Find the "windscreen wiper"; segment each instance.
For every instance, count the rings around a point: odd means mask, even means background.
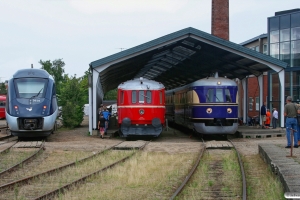
[[[215,95],[214,95],[217,99],[220,103],[221,102],[217,96]]]
[[[151,98],[147,96],[144,95],[144,94],[140,94],[143,96],[149,99]]]
[[[42,87],[41,90],[35,95],[30,98],[32,98],[36,97],[40,94],[43,89]]]

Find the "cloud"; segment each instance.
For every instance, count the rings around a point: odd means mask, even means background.
[[[1,75],[0,73],[1,78],[1,82],[2,81],[10,79],[15,72],[21,69],[31,68],[31,64],[33,64],[33,67],[36,68],[41,68],[41,66],[42,65],[38,64],[39,59],[33,57],[29,57],[25,56],[23,57],[18,57],[5,62],[1,62],[0,65],[0,69],[7,69],[5,70],[1,70]]]
[[[85,1],[79,0],[68,0],[69,4],[75,9],[83,13],[87,14],[106,13],[119,14],[123,14],[135,12],[135,13],[152,12],[165,12],[170,13],[175,12],[182,7],[187,3],[187,1],[179,0],[148,0],[150,1],[142,0],[86,0]]]

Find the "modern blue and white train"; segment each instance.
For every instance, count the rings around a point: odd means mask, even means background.
[[[57,98],[56,96],[55,83],[53,78],[47,71],[40,69],[26,69],[18,70],[8,82],[8,90],[6,102],[6,119],[12,135],[20,137],[45,137],[50,135],[54,131],[58,112]]]
[[[172,122],[189,128],[200,134],[233,134],[237,131],[238,125],[238,88],[236,82],[227,78],[222,77],[218,77],[218,73],[215,73],[214,77],[208,77],[176,89],[166,91],[166,117],[169,122]]]

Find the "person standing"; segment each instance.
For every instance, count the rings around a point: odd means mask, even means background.
[[[300,124],[298,118],[299,115],[300,117],[300,104],[297,104],[298,107],[297,112],[297,123],[298,121],[297,125],[298,129],[297,128],[298,133],[297,131],[298,143],[298,147],[300,144]]]
[[[265,128],[268,129],[270,128],[271,116],[270,110],[268,108],[266,114]]]
[[[278,113],[277,109],[275,108],[273,108],[272,119],[272,123],[273,129],[276,129],[277,127]]]
[[[267,109],[265,105],[265,101],[261,107],[260,113],[262,121],[262,129],[266,128],[265,127],[265,125],[266,117]]]
[[[287,104],[285,105],[284,110],[284,115],[286,118],[286,128],[287,146],[284,148],[291,148],[291,130],[289,129],[297,130],[297,124],[298,126],[297,117],[297,109],[296,105],[292,103],[292,97],[290,96],[289,95],[286,99]],[[298,133],[295,133],[294,136],[294,148],[298,148]]]
[[[106,121],[102,113],[101,113],[99,117],[98,126],[99,132],[100,130],[100,136],[103,140],[104,136],[105,130],[105,125]]]
[[[111,114],[108,110],[106,106],[105,105],[103,109],[105,110],[102,111],[104,119],[105,119],[105,134],[107,134],[108,125],[110,116],[111,116]]]

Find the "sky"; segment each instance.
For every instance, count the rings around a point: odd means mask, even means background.
[[[97,60],[150,41],[157,38],[180,30],[188,27],[192,27],[211,34],[211,0],[25,0],[0,0],[0,82],[10,79],[15,72],[20,69],[30,68],[32,63],[34,68],[41,68],[39,61],[62,59],[65,63],[65,73],[71,76],[83,76],[88,69],[90,63]],[[300,0],[229,0],[229,7],[230,41],[238,44],[267,32],[267,18],[273,16],[278,11],[300,8]]]

